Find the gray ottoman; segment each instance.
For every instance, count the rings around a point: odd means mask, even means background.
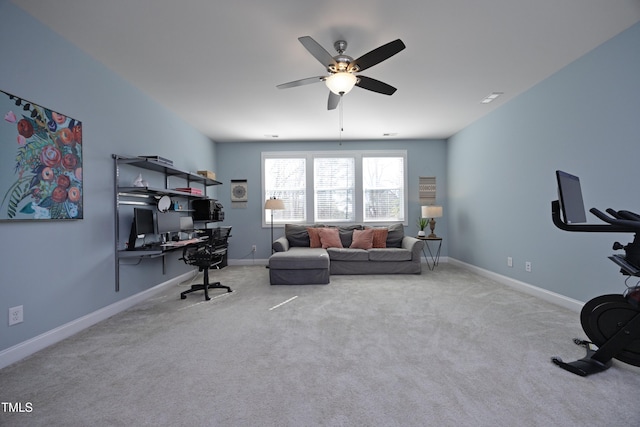
[[[307,248],[293,247],[286,251],[274,253],[269,259],[269,273],[271,285],[295,285],[318,284],[326,284],[330,283],[329,265],[330,261],[326,250],[318,248]]]

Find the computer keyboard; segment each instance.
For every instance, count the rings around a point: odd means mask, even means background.
[[[193,238],[191,239],[175,241],[171,241],[164,243],[161,244],[162,247],[180,247],[185,246],[191,244],[198,243],[204,240],[205,239]]]

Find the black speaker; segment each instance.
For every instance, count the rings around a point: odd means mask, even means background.
[[[214,199],[203,199],[192,201],[192,207],[194,211],[193,216],[193,220],[210,221],[222,221],[224,218],[224,214],[222,211],[223,206]]]

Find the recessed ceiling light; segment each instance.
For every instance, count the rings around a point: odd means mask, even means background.
[[[491,94],[484,98],[480,103],[487,104],[491,102],[503,94],[503,92],[492,92]]]

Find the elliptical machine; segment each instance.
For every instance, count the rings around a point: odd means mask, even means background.
[[[606,370],[611,366],[613,358],[635,366],[640,366],[640,289],[639,282],[632,286],[628,286],[624,294],[609,294],[596,297],[586,303],[581,310],[580,319],[583,330],[591,341],[573,339],[574,343],[586,348],[586,356],[576,361],[567,363],[558,357],[551,357],[553,363],[568,371],[581,376],[586,376]],[[589,211],[607,224],[583,224],[586,220],[579,178],[566,172],[556,171],[559,199],[552,202],[552,218],[555,225],[564,231],[635,233],[634,240],[625,246],[618,242],[613,243],[613,250],[624,249],[625,255],[614,254],[608,257],[620,267],[620,272],[627,277],[625,283],[633,277],[640,277],[640,215],[630,211],[606,209],[606,214],[593,207]],[[559,216],[562,210],[563,219]]]

